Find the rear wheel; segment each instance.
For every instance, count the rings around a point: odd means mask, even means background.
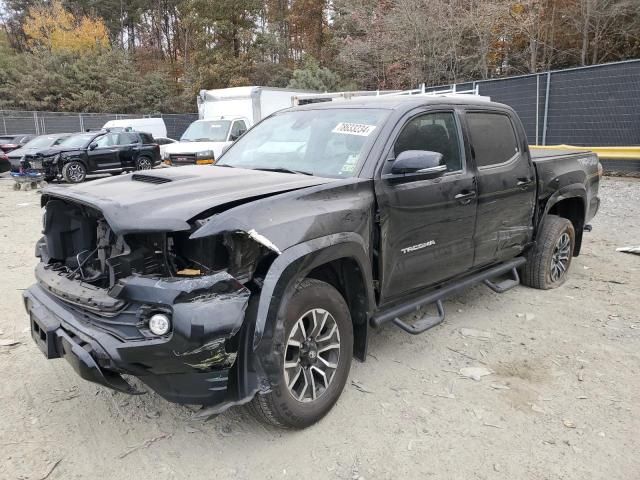
[[[572,260],[575,242],[575,230],[572,223],[567,219],[553,215],[548,215],[545,219],[535,247],[529,253],[527,262],[523,268],[522,275],[522,282],[526,285],[540,289],[550,289],[558,287],[564,283]]]
[[[142,156],[138,158],[136,166],[137,170],[145,170],[152,169],[153,165],[152,160],[148,157],[146,156]]]
[[[77,161],[72,161],[66,164],[65,164],[62,170],[62,175],[65,180],[70,183],[80,183],[85,180],[86,176],[86,169],[82,163]]]
[[[315,279],[305,279],[297,286],[293,295],[285,306],[284,341],[284,350],[279,368],[278,384],[267,394],[258,394],[249,405],[250,411],[260,420],[273,425],[286,428],[304,428],[316,422],[329,412],[341,394],[349,373],[353,346],[353,329],[347,304],[341,295],[333,286]]]

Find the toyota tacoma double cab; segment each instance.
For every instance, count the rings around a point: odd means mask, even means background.
[[[82,183],[88,174],[109,173],[115,175],[129,171],[150,169],[160,164],[160,151],[151,134],[131,131],[114,131],[102,130],[91,132],[75,134],[61,141],[57,146],[25,155],[21,161],[21,168],[44,173],[45,179],[49,181],[60,178],[69,183]]]
[[[203,405],[202,415],[214,415],[233,405],[246,404],[259,418],[282,427],[303,428],[321,419],[338,400],[349,373],[352,357],[365,361],[369,330],[390,323],[414,335],[443,322],[445,298],[479,281],[498,293],[522,283],[541,290],[562,286],[573,258],[580,253],[584,233],[599,207],[598,186],[602,171],[597,156],[588,152],[531,154],[519,117],[508,106],[467,97],[394,97],[311,104],[275,113],[247,132],[213,166],[145,171],[67,188],[50,186],[42,193],[43,236],[37,243],[36,283],[23,293],[33,338],[48,359],[65,358],[82,378],[125,393],[140,394],[148,387],[171,402]],[[405,315],[430,305],[433,313],[410,323]]]

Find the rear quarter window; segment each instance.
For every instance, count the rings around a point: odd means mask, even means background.
[[[508,115],[500,113],[476,112],[470,112],[466,115],[476,163],[478,168],[504,163],[511,159],[518,151],[518,143],[513,125]]]
[[[152,135],[145,133],[139,133],[141,141],[143,144],[147,144],[156,143],[153,138]],[[159,144],[160,144],[160,142],[156,142]]]

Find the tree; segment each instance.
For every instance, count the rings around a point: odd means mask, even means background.
[[[60,0],[53,0],[50,5],[41,5],[30,8],[24,23],[23,28],[31,46],[38,47],[43,47],[51,51],[69,51],[76,52],[89,51],[109,47],[109,42],[107,30],[103,22],[100,18],[93,19],[86,16],[77,17],[64,8]]]
[[[321,67],[315,58],[309,56],[305,56],[302,68],[294,70],[292,78],[288,85],[289,88],[330,92],[340,89],[341,81],[337,74],[325,67]]]

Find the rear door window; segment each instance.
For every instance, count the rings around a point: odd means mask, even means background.
[[[478,112],[470,112],[466,114],[473,150],[477,167],[480,168],[505,163],[515,156],[519,152],[517,138],[511,120],[508,115],[500,113]]]
[[[140,143],[139,140],[138,134],[125,132],[126,133],[121,133],[119,134],[118,145],[129,145],[133,144]]]

